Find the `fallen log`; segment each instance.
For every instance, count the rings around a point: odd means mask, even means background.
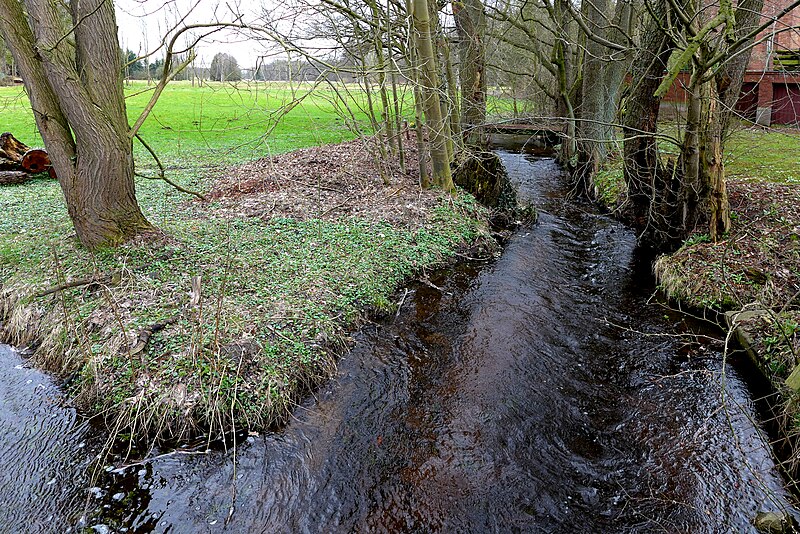
[[[0,170],[0,185],[14,185],[23,183],[33,178],[31,174],[22,171],[6,170]]]
[[[0,157],[19,163],[22,159],[24,155],[31,148],[26,145],[17,139],[9,132],[6,132],[0,135]]]
[[[49,156],[45,150],[39,149],[33,149],[16,139],[11,133],[7,132],[0,135],[0,181],[0,185],[9,185],[22,183],[30,179],[30,175],[47,171],[52,178],[57,178],[53,170]]]
[[[0,156],[0,171],[16,171],[20,169],[20,163],[4,157]]]

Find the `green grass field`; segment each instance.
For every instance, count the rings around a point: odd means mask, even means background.
[[[284,83],[272,82],[229,84],[207,82],[202,87],[192,86],[190,82],[172,82],[163,93],[140,133],[169,166],[194,166],[216,162],[230,163],[319,144],[333,143],[353,138],[354,134],[348,126],[355,118],[362,128],[367,124],[362,93],[354,89],[348,100],[353,116],[343,110],[333,91],[318,88],[308,95],[311,86],[301,84],[293,88]],[[42,145],[25,92],[21,86],[0,88],[0,129],[11,132],[22,141],[33,146]],[[131,123],[137,118],[152,95],[152,87],[143,82],[129,82],[125,87],[128,96],[126,102]],[[141,166],[150,166],[149,158],[138,142],[133,144]],[[296,99],[302,100],[284,116],[282,110]]]

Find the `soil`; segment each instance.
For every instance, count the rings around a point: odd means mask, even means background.
[[[681,249],[670,258],[670,263],[681,265],[681,275],[687,278],[685,285],[696,295],[722,307],[739,308],[757,303],[760,307],[797,309],[800,292],[800,189],[794,186],[762,181],[732,181],[728,184],[733,223],[733,228],[728,237],[715,243],[699,242]]]

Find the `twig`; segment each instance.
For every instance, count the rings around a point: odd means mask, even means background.
[[[34,294],[34,298],[38,298],[72,288],[93,284],[109,283],[113,280],[115,272],[98,276],[94,276],[70,281]]]
[[[155,180],[159,179],[164,181],[179,191],[196,197],[203,201],[208,201],[207,197],[198,192],[184,188],[166,177],[165,172],[165,168],[153,149],[150,146],[138,133],[135,136],[146,150],[151,154],[159,169],[159,177],[153,177],[138,173],[135,175],[151,180]]]
[[[348,204],[349,203],[349,199],[343,202],[328,209],[322,213],[319,217],[320,219],[324,217],[331,212],[335,210]]]
[[[167,326],[173,324],[178,320],[179,316],[176,315],[160,323],[154,323],[144,328],[139,332],[136,343],[129,350],[129,355],[135,355],[144,351],[152,335],[162,330]]]
[[[432,283],[431,281],[424,277],[419,277],[418,281],[430,287],[443,293],[444,293],[444,289]]]
[[[399,317],[402,307],[408,294],[408,289],[404,289],[404,293],[397,306],[397,310],[395,316],[395,320]]]
[[[283,334],[271,325],[265,323],[265,327],[269,330],[274,334],[280,337],[286,341],[290,343],[294,343],[295,342]]]

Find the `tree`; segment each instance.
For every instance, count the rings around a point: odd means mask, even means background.
[[[468,146],[485,147],[487,140],[482,127],[486,120],[486,29],[486,17],[482,0],[464,0],[451,2],[459,41],[459,76],[461,88],[461,116],[464,141]]]
[[[581,3],[581,12],[572,12],[586,38],[582,68],[580,95],[576,111],[576,167],[573,173],[574,191],[578,196],[594,197],[594,178],[607,158],[610,144],[615,140],[616,135],[613,123],[617,113],[620,89],[627,70],[632,49],[624,41],[630,41],[630,32],[635,9],[631,0],[595,0]]]
[[[642,229],[640,241],[649,246],[663,250],[676,247],[693,232],[704,231],[715,241],[731,227],[723,163],[724,143],[730,115],[738,98],[750,50],[757,35],[771,24],[773,19],[757,26],[764,0],[740,0],[735,8],[730,0],[721,0],[712,11],[701,0],[671,0],[655,4],[648,10],[649,20],[646,35],[633,66],[632,77],[636,82],[625,101],[625,177],[629,191],[634,222]],[[673,84],[681,71],[688,71],[687,108],[682,138],[673,140],[680,149],[678,160],[661,161],[656,138],[656,122],[661,98]],[[779,19],[800,3],[796,1],[787,4],[774,20]]]
[[[432,27],[428,0],[413,0],[410,5],[415,35],[415,52],[419,74],[420,89],[428,132],[430,137],[430,150],[433,172],[433,183],[445,190],[449,191],[454,188],[447,145],[448,141],[445,118],[443,117],[438,90],[439,86],[437,58],[433,48]]]
[[[210,66],[211,80],[216,81],[239,81],[242,77],[240,68],[239,68],[237,60],[231,55],[223,53],[217,53],[213,58]]]
[[[69,7],[57,0],[0,0],[0,32],[12,54],[27,91],[38,127],[60,183],[69,214],[81,243],[90,248],[117,244],[151,227],[136,201],[131,136],[126,112],[122,81],[123,68],[113,3],[105,0],[87,0],[69,2]]]

